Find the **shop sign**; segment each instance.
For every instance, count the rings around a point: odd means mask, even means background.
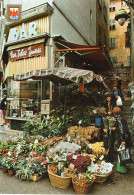
[[[11,29],[10,32],[11,37],[11,41],[14,41],[19,39],[26,38],[29,36],[37,35],[37,23],[35,22],[30,22],[28,25],[28,31],[27,33],[26,26],[23,22],[20,30],[19,32],[17,27],[16,29],[16,27]]]
[[[7,21],[12,22],[21,21],[22,15],[22,5],[20,4],[7,4],[7,19],[6,17]]]
[[[9,61],[20,60],[18,59],[27,58],[39,56],[43,56],[44,54],[44,44],[42,43],[40,44],[34,45],[23,48],[18,49],[14,50],[8,52],[9,57]]]

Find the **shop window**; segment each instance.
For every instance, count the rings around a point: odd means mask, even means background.
[[[21,118],[26,119],[24,118],[31,119],[35,117],[40,118],[41,99],[41,82],[39,81],[24,81],[18,82],[20,81],[16,81],[10,80],[12,81],[8,83],[8,89],[7,108],[7,115],[8,117],[19,118],[17,117]]]
[[[113,67],[116,67],[117,61],[115,56],[111,56],[113,57],[110,57]]]
[[[50,81],[48,80],[43,80],[42,83],[42,100],[49,100],[50,98]]]
[[[115,3],[111,3],[109,9],[110,12],[112,12],[116,10],[116,4]]]
[[[129,68],[131,66],[130,57],[130,56],[127,57],[128,64]]]
[[[111,24],[109,26],[110,30],[115,30],[115,19],[110,19],[109,23]]]
[[[116,39],[114,38],[110,38],[110,47],[111,49],[116,48]]]

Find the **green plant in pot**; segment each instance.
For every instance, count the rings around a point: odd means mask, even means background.
[[[32,173],[31,166],[30,168],[28,164],[24,166],[20,164],[17,166],[16,177],[17,177],[22,180],[29,180],[31,175],[32,175],[33,171]]]

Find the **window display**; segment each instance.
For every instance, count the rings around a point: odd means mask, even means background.
[[[27,118],[31,119],[34,117],[40,117],[41,98],[41,81],[19,81],[21,82],[11,80],[8,84],[8,88],[7,109],[7,116],[15,118],[16,117]]]

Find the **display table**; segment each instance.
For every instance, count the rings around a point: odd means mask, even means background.
[[[5,118],[9,120],[10,129],[13,130],[18,130],[22,131],[22,125],[26,123],[28,121],[33,121],[33,119],[18,117],[7,117]]]

